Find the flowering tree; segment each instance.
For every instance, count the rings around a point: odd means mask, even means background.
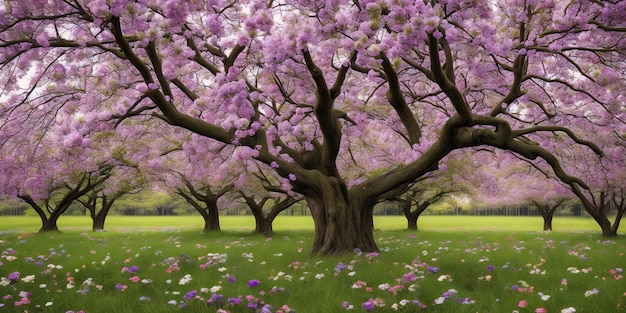
[[[603,153],[583,136],[595,128],[610,126],[622,100],[625,3],[618,1],[533,1],[503,0],[486,3],[450,0],[432,1],[296,1],[193,1],[159,0],[143,1],[8,1],[0,15],[0,66],[15,75],[3,75],[4,112],[36,110],[50,113],[71,108],[106,118],[154,117],[194,133],[236,147],[240,155],[274,170],[291,190],[307,199],[315,224],[314,253],[335,254],[354,250],[375,251],[372,210],[383,195],[404,188],[438,166],[439,161],[455,149],[490,146],[509,151],[527,159],[539,159],[579,196],[590,186],[567,171],[551,151],[561,145],[584,145],[589,153]]]
[[[144,186],[141,181],[142,176],[135,170],[126,166],[118,166],[112,169],[112,173],[110,178],[98,187],[93,189],[84,196],[77,199],[76,200],[87,209],[92,220],[92,231],[100,231],[104,230],[105,221],[111,209],[116,201],[126,195],[140,192]]]

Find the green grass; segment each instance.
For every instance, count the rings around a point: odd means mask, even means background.
[[[500,230],[525,231],[542,230],[542,217],[474,216],[455,216],[425,215],[419,218],[418,227],[422,230],[444,231],[453,230],[466,230],[495,231]],[[112,231],[124,231],[128,229],[137,230],[148,230],[157,228],[166,229],[174,228],[191,230],[195,229],[202,230],[203,222],[201,216],[118,216],[114,215],[107,218],[105,228]],[[42,224],[37,216],[0,216],[0,231],[25,232],[36,232]],[[599,232],[599,228],[591,218],[571,217],[563,217],[557,216],[554,220],[553,224],[555,231],[565,231],[586,230]],[[279,216],[273,224],[276,231],[313,231],[313,225],[311,216]],[[221,228],[227,231],[252,231],[254,227],[254,218],[250,216],[221,216],[220,220]],[[59,230],[64,231],[91,231],[91,219],[86,216],[62,216],[58,222]],[[375,216],[375,228],[382,230],[401,230],[406,228],[406,219],[401,216]]]
[[[112,216],[108,223],[109,232],[93,233],[89,231],[89,220],[81,217],[63,217],[59,223],[62,233],[33,234],[39,226],[35,218],[0,218],[0,256],[0,277],[6,282],[10,274],[17,271],[21,278],[34,274],[34,282],[17,281],[4,287],[0,280],[0,312],[65,312],[69,310],[90,312],[217,312],[217,306],[207,306],[206,302],[212,295],[210,288],[218,288],[224,299],[241,297],[242,304],[223,306],[231,312],[255,312],[247,307],[246,295],[270,305],[274,313],[286,304],[297,312],[343,312],[342,302],[355,306],[353,312],[364,312],[363,304],[375,298],[386,304],[373,312],[394,312],[392,305],[400,305],[403,299],[419,301],[427,306],[423,310],[411,303],[402,309],[406,312],[533,312],[538,308],[545,308],[550,313],[572,306],[579,312],[624,312],[626,286],[618,272],[625,264],[626,238],[620,237],[607,241],[598,235],[598,231],[591,220],[556,217],[554,233],[535,232],[541,227],[541,218],[423,216],[418,233],[404,230],[404,219],[397,217],[377,217],[375,235],[381,251],[377,256],[351,254],[339,257],[311,257],[308,253],[312,240],[312,223],[308,217],[280,217],[275,224],[276,235],[270,239],[249,234],[254,224],[250,217],[223,217],[222,222],[223,233],[200,234],[201,217],[149,217],[127,218]],[[224,263],[207,264],[212,253],[226,254]],[[21,300],[20,291],[30,292],[28,303],[16,307],[15,302]],[[77,292],[88,278],[94,283],[84,295]],[[123,273],[122,268],[136,266],[140,269],[135,274]],[[151,279],[149,284],[129,281],[135,275],[140,279]],[[441,304],[434,303],[446,292],[451,296]],[[188,273],[193,279],[182,286],[180,281]],[[196,289],[197,295],[185,301],[185,294]],[[395,293],[384,289],[388,286],[403,286]],[[251,288],[247,282],[254,279],[261,283]],[[521,300],[529,302],[526,308],[517,307]],[[124,291],[116,290],[116,284],[127,285]],[[359,282],[367,283],[361,288],[351,288]],[[415,276],[417,280],[405,281],[408,274]],[[339,261],[346,267],[336,272]],[[546,301],[541,299],[540,293],[551,297]],[[457,303],[466,298],[471,304]],[[69,288],[68,281],[75,281],[74,287]],[[228,281],[229,276],[236,278],[234,283]]]

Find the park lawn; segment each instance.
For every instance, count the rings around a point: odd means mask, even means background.
[[[200,234],[201,225],[189,217],[124,219],[112,216],[109,232],[93,233],[82,223],[89,220],[65,216],[59,224],[63,233],[34,234],[38,223],[21,221],[22,232],[6,226],[5,221],[18,223],[20,219],[1,217],[0,254],[0,312],[217,312],[219,308],[233,312],[343,312],[349,307],[355,312],[455,312],[560,312],[571,307],[578,312],[621,312],[626,304],[626,286],[622,277],[625,263],[626,239],[619,237],[608,240],[599,236],[599,231],[583,219],[555,218],[555,232],[548,233],[533,231],[541,226],[541,218],[497,217],[455,217],[425,216],[419,232],[403,230],[403,218],[377,217],[375,233],[381,252],[371,254],[356,252],[344,256],[318,257],[308,255],[313,236],[311,221],[305,217],[277,218],[275,237],[267,238],[250,234],[253,225],[247,217],[224,217],[222,223],[223,233]]]
[[[523,231],[542,230],[542,218],[535,216],[531,217],[523,216],[518,217],[504,216],[463,216],[423,215],[418,221],[418,225],[421,230],[446,231],[453,230],[502,230]],[[110,215],[106,221],[105,228],[114,231],[123,231],[127,229],[168,229],[172,228],[183,229],[203,229],[203,220],[199,215],[181,216],[130,216]],[[42,224],[37,216],[0,216],[0,231],[25,232],[36,232]],[[555,231],[561,230],[566,231],[601,231],[592,218],[555,216],[553,224]],[[297,216],[279,215],[273,224],[276,231],[312,231],[314,226],[311,216]],[[247,231],[253,231],[255,223],[253,216],[220,216],[220,223],[222,230]],[[88,216],[62,216],[58,222],[59,230],[64,231],[91,231],[91,221]],[[402,216],[374,216],[375,228],[381,230],[400,230],[406,228],[406,219]]]

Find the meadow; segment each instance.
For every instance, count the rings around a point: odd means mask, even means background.
[[[250,234],[254,224],[252,217],[226,216],[221,219],[222,233],[201,234],[201,217],[131,217],[111,216],[107,221],[108,232],[91,232],[89,218],[68,216],[59,220],[60,233],[35,234],[39,222],[33,217],[0,217],[0,312],[284,312],[535,312],[626,312],[626,285],[623,280],[626,246],[624,237],[603,239],[593,221],[585,218],[555,217],[553,233],[540,232],[541,219],[537,217],[427,216],[420,218],[419,231],[407,231],[403,217],[375,217],[376,237],[381,253],[365,253],[358,251],[339,257],[318,257],[309,255],[313,227],[310,217],[281,216],[276,220],[274,237],[267,238]]]

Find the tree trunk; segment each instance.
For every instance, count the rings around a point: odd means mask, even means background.
[[[373,203],[367,203],[364,199],[362,194],[355,194],[348,199],[347,193],[336,178],[322,178],[317,189],[318,195],[314,197],[310,196],[305,197],[310,209],[315,225],[315,235],[311,253],[323,255],[338,255],[355,251],[357,249],[363,252],[373,252],[378,251],[373,235]]]
[[[30,196],[26,195],[18,195],[19,198],[23,200],[33,208],[40,218],[42,226],[43,227],[46,223],[48,219],[48,218],[42,207],[35,202]]]
[[[613,237],[617,235],[616,230],[614,230],[612,226],[610,221],[604,212],[604,210],[590,211],[588,210],[589,212],[600,227],[602,231],[602,236],[607,237]]]
[[[543,230],[546,231],[552,231],[552,225],[553,215],[551,214],[549,215],[542,215],[544,223],[543,224]]]
[[[255,228],[254,233],[257,234],[262,234],[267,237],[271,237],[273,234],[273,217],[271,220],[268,218],[261,216],[259,217],[255,217]]]
[[[42,226],[39,231],[40,233],[44,232],[55,231],[59,231],[57,224],[57,222],[59,218],[63,213],[66,209],[61,208],[57,207],[51,214],[46,221]]]
[[[413,214],[411,212],[411,200],[407,200],[409,201],[401,201],[401,207],[405,217],[406,217],[407,221],[407,229],[410,230],[416,230],[418,229],[417,224],[417,222],[419,215]]]
[[[418,216],[416,215],[409,215],[407,216],[405,215],[407,219],[407,229],[410,230],[418,230],[417,224]]]
[[[93,220],[92,227],[92,231],[96,232],[97,231],[103,231],[106,217],[106,215],[102,215],[98,214]]]
[[[213,202],[207,201],[206,214],[203,214],[204,219],[205,223],[203,231],[206,232],[217,232],[221,231],[219,219],[219,211],[217,207],[217,201]]]

